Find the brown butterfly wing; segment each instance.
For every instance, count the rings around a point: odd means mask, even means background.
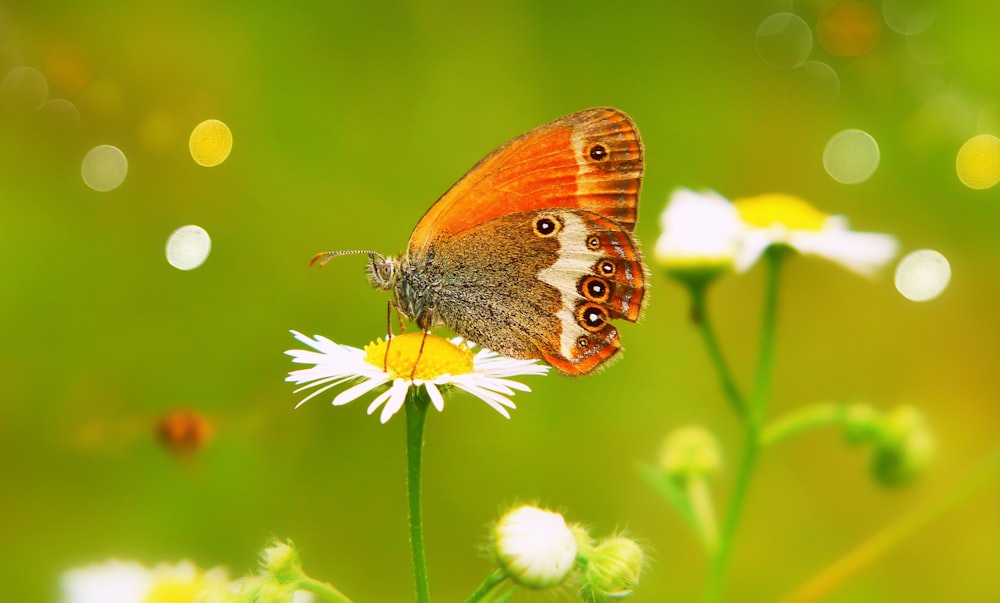
[[[478,163],[430,208],[413,231],[407,250],[407,259],[423,273],[418,280],[436,280],[442,285],[434,295],[434,315],[457,332],[506,356],[542,359],[568,375],[588,374],[613,356],[621,347],[617,330],[607,320],[618,318],[637,321],[645,292],[646,272],[633,236],[643,165],[643,149],[636,127],[629,117],[616,109],[600,108],[579,112],[545,124],[506,143]],[[541,219],[552,219],[559,227],[549,234],[539,230]]]
[[[636,221],[638,197],[643,169],[643,149],[636,126],[626,114],[614,108],[595,108],[568,115],[516,137],[493,151],[472,168],[429,209],[418,223],[410,237],[408,251],[415,252],[426,248],[430,241],[446,233],[452,234],[502,216],[525,211],[558,208],[581,208],[600,214],[620,224],[622,229],[631,232]]]

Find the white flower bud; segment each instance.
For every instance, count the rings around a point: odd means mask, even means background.
[[[520,585],[537,589],[549,588],[560,584],[573,568],[577,555],[577,541],[561,514],[526,505],[511,510],[498,521],[493,530],[493,547],[498,563],[512,581]]]

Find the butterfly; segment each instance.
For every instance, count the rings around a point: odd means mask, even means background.
[[[426,332],[442,324],[475,343],[512,358],[539,358],[567,375],[587,375],[613,357],[621,348],[618,330],[609,321],[621,318],[635,323],[642,309],[648,273],[633,234],[643,169],[643,148],[637,128],[626,114],[614,108],[595,108],[564,116],[512,139],[483,158],[433,204],[417,224],[401,257],[385,257],[373,251],[337,251],[320,253],[312,259],[322,265],[335,256],[357,253],[369,255],[368,278],[374,287],[392,292],[396,309]]]

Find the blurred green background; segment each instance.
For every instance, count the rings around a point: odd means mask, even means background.
[[[730,198],[771,191],[796,194],[866,230],[895,233],[906,251],[932,247],[949,258],[954,273],[949,289],[928,304],[910,303],[893,289],[891,266],[873,283],[811,257],[790,261],[782,295],[772,410],[777,414],[810,402],[862,400],[886,409],[905,402],[923,408],[940,440],[939,460],[926,477],[907,489],[887,492],[869,478],[865,451],[848,448],[832,430],[797,439],[765,456],[754,481],[728,584],[731,601],[776,600],[914,505],[940,495],[1000,441],[1000,330],[997,228],[1000,224],[1000,192],[968,190],[955,176],[955,153],[975,133],[1000,134],[1000,3],[941,1],[929,30],[908,39],[881,21],[877,46],[860,57],[835,56],[814,39],[809,58],[827,63],[839,77],[835,100],[795,84],[798,72],[765,64],[756,50],[756,29],[770,13],[792,10],[814,29],[826,2],[379,2],[35,2],[5,1],[0,23],[6,70],[19,62],[44,72],[52,49],[72,42],[92,68],[79,90],[50,89],[48,97],[69,99],[80,111],[79,127],[64,127],[42,115],[0,110],[0,313],[0,508],[5,601],[53,601],[62,571],[115,556],[151,563],[187,558],[242,574],[271,535],[295,539],[311,574],[331,581],[357,601],[411,601],[404,481],[404,421],[380,425],[360,401],[336,410],[321,398],[293,411],[298,398],[285,382],[292,328],[360,346],[385,331],[385,294],[368,288],[361,258],[340,258],[322,270],[306,268],[309,257],[321,250],[365,248],[398,253],[424,210],[486,152],[513,136],[560,115],[600,104],[621,107],[639,124],[648,155],[637,234],[651,258],[661,210],[672,188],[712,187]],[[432,595],[443,602],[469,595],[491,566],[479,551],[489,522],[511,502],[535,500],[605,534],[623,527],[649,545],[653,557],[634,601],[691,601],[702,590],[706,564],[697,543],[675,514],[636,477],[635,462],[654,460],[663,435],[677,426],[698,422],[720,435],[729,465],[717,483],[719,501],[728,494],[740,448],[739,432],[692,326],[683,289],[656,274],[643,322],[621,326],[625,357],[596,376],[532,378],[510,422],[474,399],[456,396],[427,422],[425,508]],[[835,602],[1000,600],[1000,488],[991,487],[917,533],[830,595]],[[710,300],[728,356],[745,384],[753,374],[762,284],[760,268],[717,285]],[[828,138],[844,128],[862,128],[878,140],[883,160],[871,180],[842,185],[825,174],[821,154]],[[169,455],[153,437],[156,418],[177,408],[196,409],[212,422],[215,437],[192,459]],[[98,194],[79,177],[83,154],[97,144],[114,144],[128,156],[129,174],[120,189]],[[191,127],[209,117],[227,122],[235,139],[230,159],[214,169],[195,165],[186,148]],[[183,273],[164,261],[165,238],[183,224],[199,224],[213,237],[212,255],[201,268]]]

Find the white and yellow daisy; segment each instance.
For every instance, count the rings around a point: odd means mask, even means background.
[[[733,205],[745,227],[735,265],[738,271],[746,271],[757,261],[769,246],[783,244],[804,255],[814,255],[828,259],[859,275],[870,278],[897,255],[898,243],[891,234],[850,231],[846,217],[825,214],[800,198],[783,194],[766,194],[733,201]]]
[[[656,258],[672,276],[689,281],[696,278],[710,278],[732,269],[741,272],[748,271],[771,245],[784,245],[804,255],[814,255],[826,258],[862,276],[871,277],[896,256],[898,245],[894,236],[880,233],[856,232],[849,229],[846,218],[821,212],[800,198],[782,194],[768,194],[729,201],[717,193],[709,191],[698,193],[685,189],[675,191],[661,216],[662,233],[655,250]]]
[[[338,406],[346,404],[382,386],[390,385],[369,404],[367,412],[372,414],[381,407],[380,421],[385,424],[403,405],[411,387],[424,387],[433,406],[440,412],[445,407],[442,389],[452,386],[478,397],[506,418],[510,417],[508,410],[516,408],[510,398],[516,391],[530,391],[530,387],[506,377],[547,374],[549,367],[534,360],[522,360],[504,357],[485,348],[474,354],[471,344],[460,338],[450,340],[430,334],[408,333],[391,338],[391,342],[378,339],[362,349],[341,345],[319,335],[310,338],[293,330],[294,337],[314,350],[290,350],[286,352],[296,363],[314,366],[290,372],[286,380],[301,385],[295,393],[317,387],[295,407],[343,383],[362,380],[333,397],[332,404]]]
[[[73,569],[64,574],[61,581],[62,603],[193,603],[200,594],[208,589],[225,588],[228,584],[228,572],[223,568],[219,567],[206,571],[201,570],[189,561],[182,561],[174,565],[161,563],[151,569],[133,561],[110,560],[104,563]]]

